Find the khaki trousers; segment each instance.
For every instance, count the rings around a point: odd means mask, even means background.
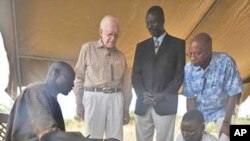
[[[92,92],[86,91],[84,92],[83,101],[85,109],[85,115],[84,113],[85,119],[84,118],[85,125],[85,129],[86,135],[90,135],[90,138],[100,139],[104,138],[104,134],[106,138],[114,138],[120,140],[118,141],[123,141],[123,102],[124,104],[123,98],[124,100],[122,93],[120,92],[110,94],[106,94],[102,92]]]
[[[150,107],[146,113],[146,114],[142,116],[138,115],[135,115],[136,131],[136,137],[137,141],[153,141],[154,131],[156,131],[156,141],[172,141],[174,140],[174,136],[175,122],[176,115],[169,115],[161,116],[156,113],[153,107]]]

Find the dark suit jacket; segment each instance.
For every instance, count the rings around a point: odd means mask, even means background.
[[[165,115],[176,114],[177,110],[178,98],[178,90],[182,84],[184,77],[185,53],[185,41],[166,34],[159,49],[157,54],[155,56],[154,47],[154,42],[152,37],[138,44],[136,49],[133,67],[132,78],[132,83],[136,93],[137,97],[135,111],[136,114],[141,115],[145,114],[149,106],[143,103],[143,92],[148,92],[152,94],[152,95],[157,94],[164,94],[164,98],[160,101],[154,107],[157,114],[161,115]]]

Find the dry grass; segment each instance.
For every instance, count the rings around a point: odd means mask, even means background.
[[[78,119],[78,118],[73,119],[75,120],[69,119],[65,120],[66,127],[67,131],[79,131],[83,133],[83,135],[85,135],[83,131],[84,129],[84,123],[83,121]],[[124,126],[124,141],[135,141],[135,125],[133,115],[132,113],[131,119],[129,124]],[[234,118],[233,124],[249,124],[250,126],[250,118]],[[176,120],[175,135],[176,137],[180,132],[180,127],[179,129],[182,116],[177,116]],[[215,124],[209,124],[206,129],[209,132],[213,134],[216,134],[216,131]]]

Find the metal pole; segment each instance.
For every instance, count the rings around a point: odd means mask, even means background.
[[[11,0],[12,8],[13,23],[14,27],[14,40],[15,46],[14,50],[15,60],[15,66],[17,70],[16,73],[17,87],[19,88],[19,92],[20,94],[22,90],[21,77],[20,63],[19,56],[19,46],[18,42],[17,29],[16,14],[15,9],[15,0]]]

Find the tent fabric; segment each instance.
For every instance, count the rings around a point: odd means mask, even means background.
[[[103,0],[98,2],[90,0],[76,0],[73,2],[68,2],[68,0],[58,0],[46,1],[40,0],[36,1],[24,0],[19,0],[15,2],[16,7],[17,30],[21,56],[39,56],[51,58],[51,57],[59,59],[66,59],[75,61],[77,59],[81,45],[86,42],[91,40],[95,40],[99,38],[98,31],[100,21],[102,17],[108,14],[114,15],[120,20],[121,26],[121,35],[117,47],[125,53],[130,67],[131,67],[133,59],[134,51],[137,42],[149,37],[149,35],[146,29],[145,20],[147,9],[152,5],[152,2],[140,0],[128,1],[107,1]],[[185,39],[201,19],[213,3],[211,0],[204,2],[201,0],[194,0],[186,1],[180,0],[178,1],[170,1],[170,3],[163,1],[155,1],[153,3],[162,5],[166,14],[166,27],[170,33],[181,38]],[[194,15],[191,17],[188,15]]]
[[[8,14],[1,14],[0,27],[7,42],[5,46],[9,56],[14,56],[11,62],[15,62],[10,67],[16,71],[11,72],[11,76],[15,76],[12,82],[16,82],[20,79],[21,84],[25,85],[31,82],[43,79],[49,65],[54,60],[64,60],[69,62],[74,66],[79,54],[80,49],[82,44],[89,41],[97,40],[99,36],[98,30],[100,21],[102,17],[109,14],[119,18],[121,26],[121,32],[117,46],[125,55],[127,59],[130,69],[133,63],[135,49],[138,42],[150,37],[145,24],[145,18],[148,8],[154,5],[159,5],[163,7],[165,15],[165,26],[168,33],[175,36],[186,40],[186,50],[187,52],[190,40],[195,34],[202,32],[207,32],[213,37],[213,50],[226,52],[234,58],[238,66],[241,75],[243,79],[250,77],[250,67],[249,63],[250,59],[247,55],[250,35],[250,0],[151,0],[147,1],[143,0],[131,0],[127,1],[107,0],[101,0],[97,1],[89,0],[75,0],[73,1],[63,0],[0,0],[0,10]],[[246,88],[244,92],[246,96],[250,93],[250,89]]]
[[[23,77],[22,78],[22,85],[27,85],[32,82],[29,81],[35,82],[36,81],[43,81],[46,76],[49,66],[56,60],[48,60],[33,58],[22,58],[20,61],[20,67],[22,71],[21,72],[21,76],[25,76]],[[65,60],[62,60],[70,64],[73,68],[75,64],[69,61]],[[26,71],[23,71],[24,70]],[[27,83],[28,82],[30,83]]]

